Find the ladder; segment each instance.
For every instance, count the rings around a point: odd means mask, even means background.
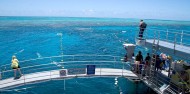
[[[156,55],[159,48],[159,37],[160,33],[158,31],[158,36],[155,35],[157,35],[155,30],[154,34],[154,38],[152,46],[152,57],[150,65],[150,71],[149,69],[150,73],[149,72],[150,76],[149,79],[150,77],[150,82],[156,83],[157,85],[157,79],[155,74],[156,72],[155,73],[156,69],[155,71],[156,63]]]
[[[159,30],[157,35],[155,30],[154,34],[154,38],[152,46],[152,57],[150,67],[150,78],[149,76],[150,80],[148,80],[152,83],[154,83],[156,87],[160,89],[159,84],[160,79],[157,77],[158,73],[157,75],[156,66],[156,56],[159,49],[159,42],[160,38],[160,34]],[[160,93],[163,94],[164,94],[164,92],[166,89],[167,91],[169,87],[170,89],[170,85],[166,85],[168,86],[163,90],[160,90]]]

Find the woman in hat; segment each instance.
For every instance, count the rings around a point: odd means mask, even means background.
[[[14,78],[16,78],[16,74],[17,70],[18,70],[20,74],[20,78],[23,74],[21,72],[18,59],[17,60],[16,56],[12,56],[12,62],[11,66],[14,71]]]

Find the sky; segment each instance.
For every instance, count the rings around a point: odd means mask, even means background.
[[[150,19],[154,19],[173,20],[185,20],[190,21],[190,11],[189,13],[190,5],[190,0],[0,0],[0,16],[51,16],[72,17],[99,17],[120,18],[129,18]]]

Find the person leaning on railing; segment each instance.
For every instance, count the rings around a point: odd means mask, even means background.
[[[12,62],[11,60],[12,64],[11,62],[11,67],[14,71],[14,79],[16,79],[16,74],[17,70],[18,70],[20,74],[20,78],[23,74],[21,72],[18,59],[17,60],[16,56],[12,56]]]

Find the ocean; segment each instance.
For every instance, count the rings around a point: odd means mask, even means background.
[[[65,55],[77,55],[81,54],[102,55],[110,55],[123,57],[126,53],[125,49],[124,49],[122,44],[125,42],[135,43],[135,37],[138,33],[138,27],[140,19],[114,18],[96,18],[74,17],[14,17],[2,16],[0,19],[0,65],[10,64],[11,62],[12,55],[16,55],[19,61],[42,57],[57,56],[61,54],[61,51]],[[141,82],[135,83],[123,77],[118,77],[118,85],[114,85],[115,77],[90,77],[88,78],[74,78],[65,80],[65,89],[64,91],[63,80],[48,81],[34,84],[30,84],[13,88],[11,91],[1,91],[2,94],[67,94],[147,94],[148,87]],[[144,21],[148,24],[146,32],[150,35],[153,34],[152,30],[169,30],[173,32],[180,32],[190,33],[190,21],[179,21],[165,20],[145,19]],[[39,62],[29,62],[25,64],[20,63],[22,67],[38,64],[45,64],[50,62],[48,61],[41,61]],[[150,49],[146,49],[141,47],[137,47],[135,51],[135,55],[140,49],[143,53],[144,58],[146,53],[151,51]],[[60,46],[61,44],[60,42],[61,40],[59,34],[62,33],[62,51]],[[189,40],[184,40],[185,42],[189,42]]]

